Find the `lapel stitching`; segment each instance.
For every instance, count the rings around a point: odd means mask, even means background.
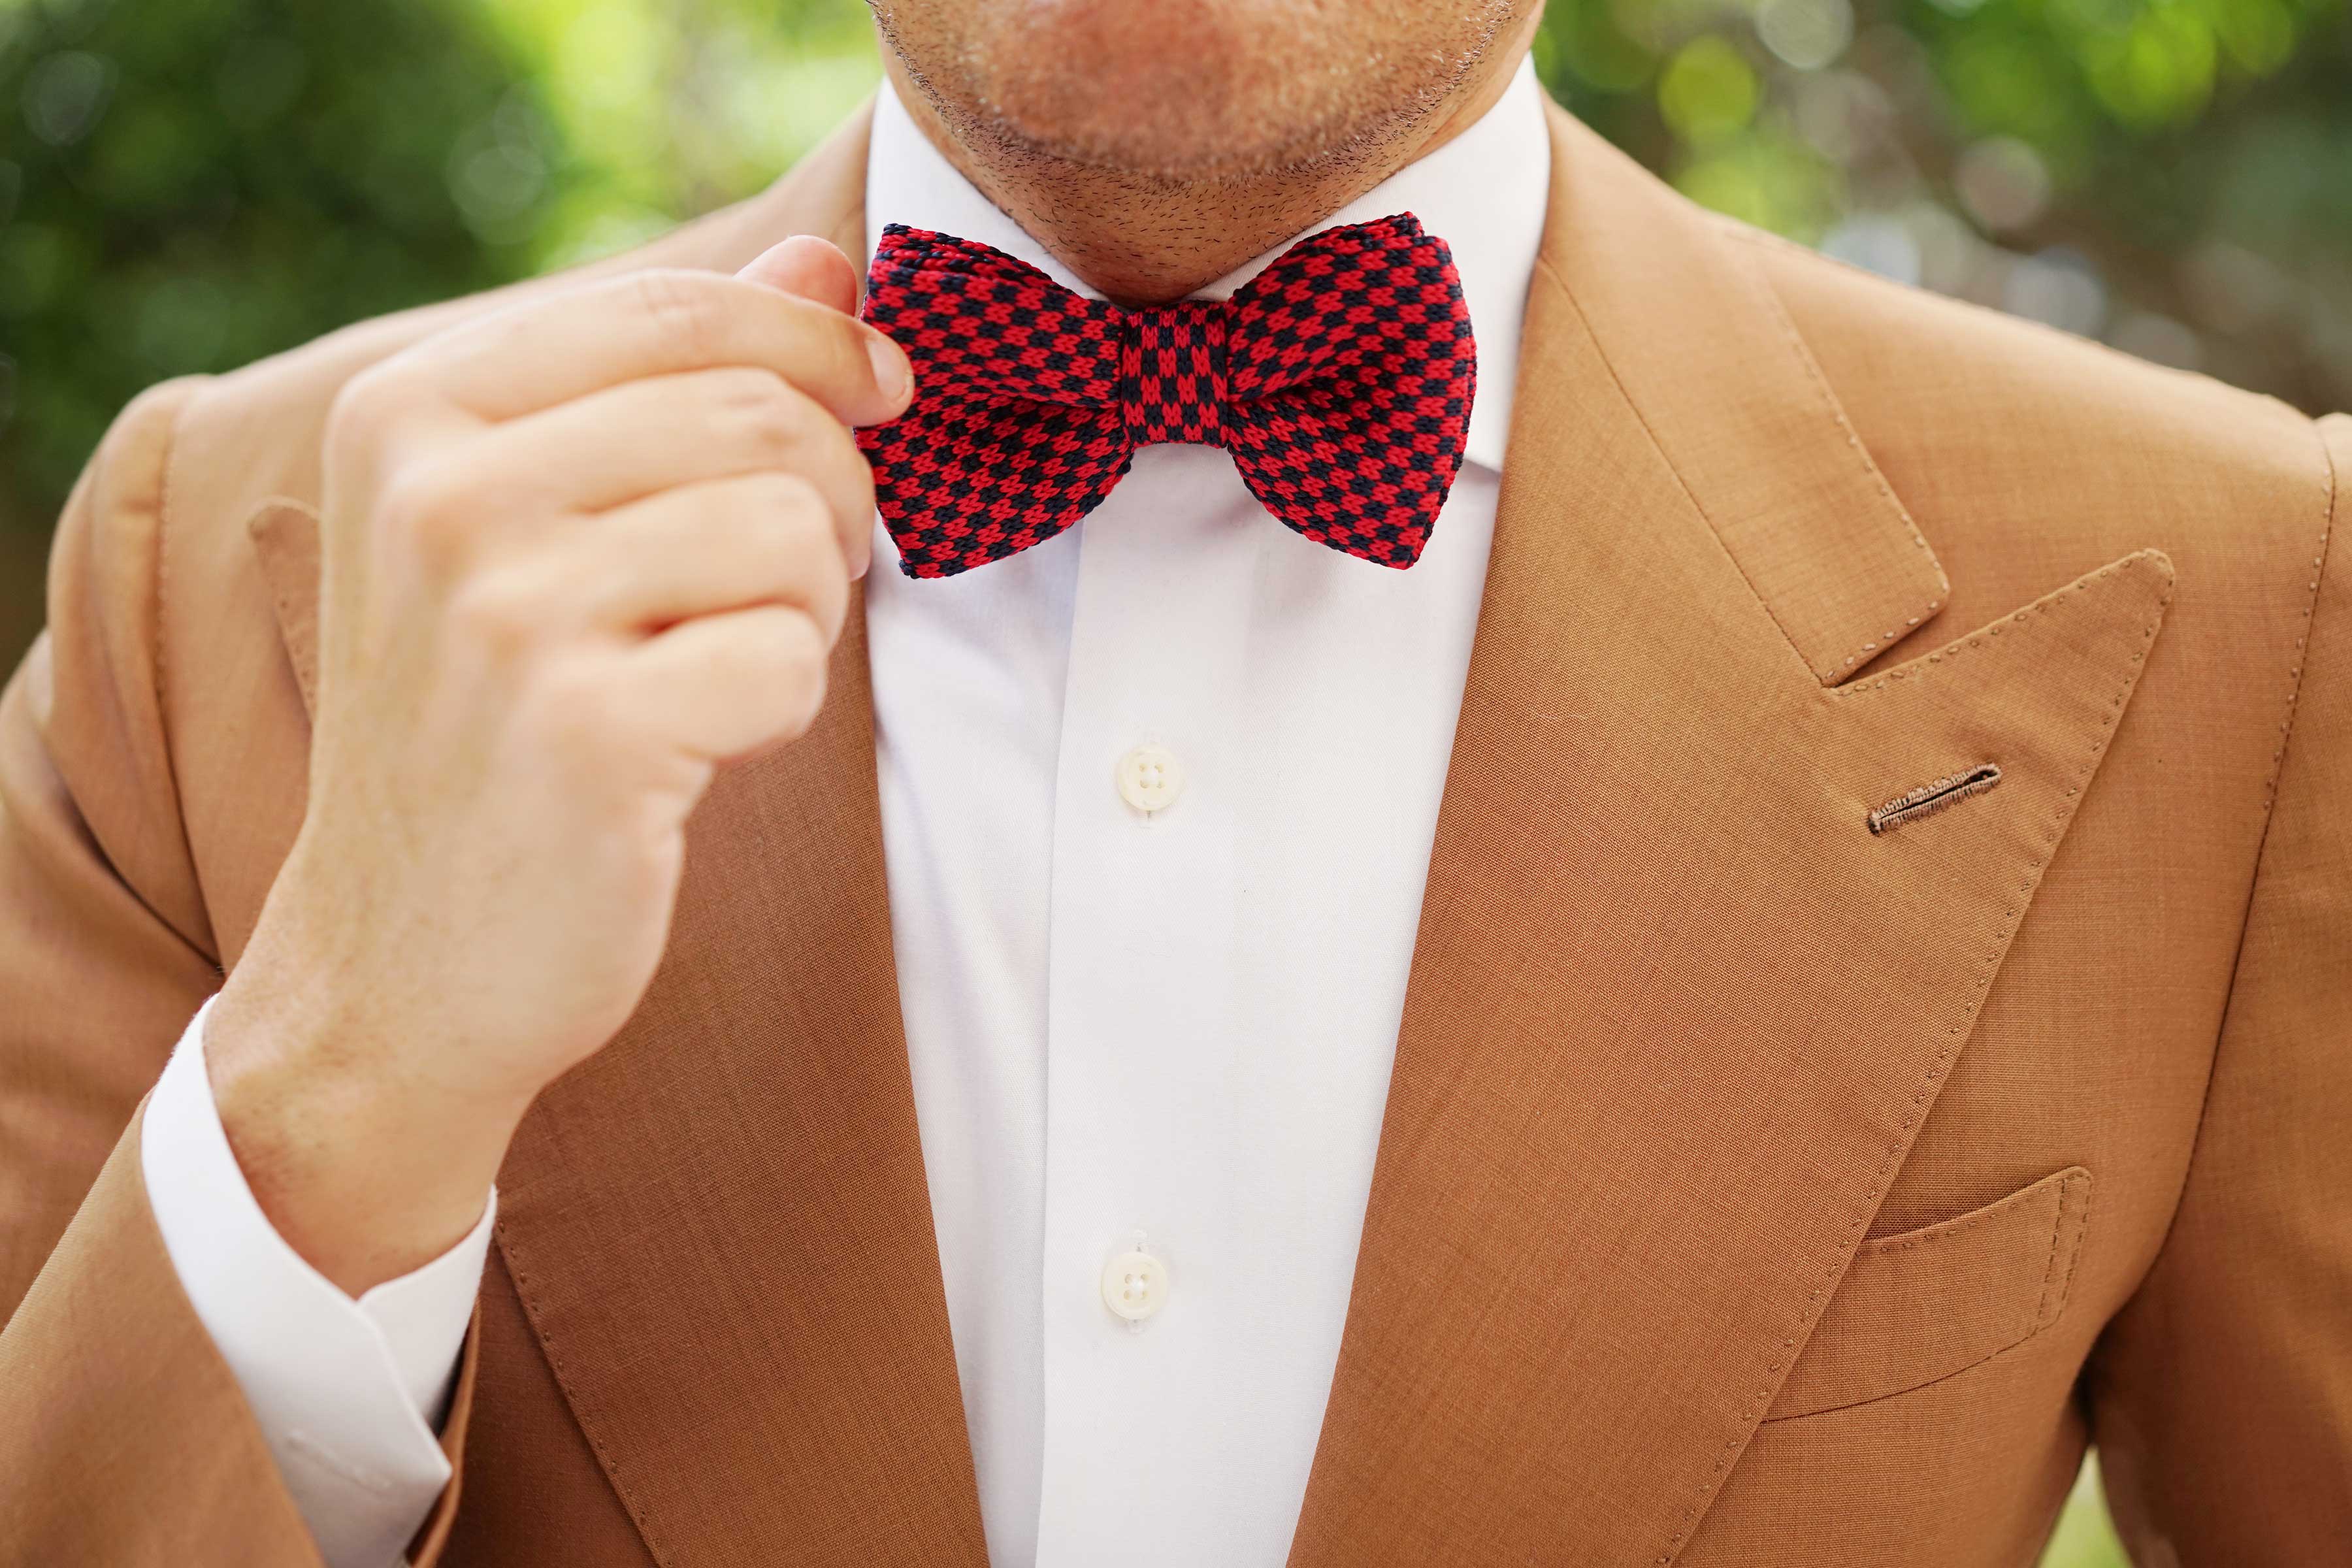
[[[1818,661],[1807,655],[1807,661],[1823,686],[1835,689],[1839,682],[1939,612],[1950,592],[1949,579],[1923,534],[1858,437],[1782,302],[1766,279],[1749,267],[1735,265],[1732,268],[1748,287],[1747,290],[1757,312],[1774,325],[1815,397],[1820,413],[1835,426],[1869,492],[1882,503],[1886,515],[1897,521],[1934,577],[1934,595],[1903,619],[1901,626],[1876,634],[1840,659],[1828,648]],[[1714,233],[1764,243],[1775,242],[1759,231],[1710,214]]]
[[[2120,558],[1966,636],[1864,681],[1823,689],[1830,700],[1850,701],[1924,676],[1928,668],[1955,662],[1966,655],[1986,649],[2005,632],[2031,623],[2034,618],[2065,607],[2115,577],[2147,573],[2162,585],[2155,614],[2144,628],[2143,644],[2152,641],[2170,598],[2174,573],[2169,558],[2158,550],[2146,549]],[[2132,683],[2128,681],[2114,705],[2118,712]],[[2131,662],[2136,666],[2145,655],[2145,646]]]
[[[1764,1371],[1764,1385],[1739,1415],[1716,1462],[1655,1560],[1662,1567],[1674,1562],[1733,1462],[1744,1448],[1854,1252],[1947,1070],[1972,1030],[1975,1016],[2064,827],[2103,756],[2138,679],[2170,601],[2174,579],[2170,560],[2158,550],[2143,550],[2099,569],[1984,628],[1857,687],[1822,689],[1830,700],[1850,700],[1893,689],[1933,668],[1991,647],[2003,633],[2060,610],[2080,605],[2092,589],[2119,576],[2146,576],[2158,585],[2153,603],[2096,729],[2056,807],[2042,824],[2040,850],[2031,858],[1958,1005],[1860,1204],[1843,1227],[1845,1240]]]
[[[1554,182],[1539,266],[1571,300],[1611,378],[1816,685],[1833,688],[1939,612],[1949,597],[1949,581],[1928,542],[1858,437],[1781,300],[1737,226],[1675,193],[1554,105]]]

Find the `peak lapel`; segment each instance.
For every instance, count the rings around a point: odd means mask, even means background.
[[[1553,105],[1556,179],[1543,261],[1605,352],[1608,366],[1654,444],[1797,654],[1822,685],[1843,682],[1938,614],[1950,594],[1945,571],[1862,445],[1766,279],[1722,242],[1728,224],[1682,203],[1613,148]]]
[[[1349,1321],[1292,1561],[1299,1564],[1670,1562],[1683,1550],[1820,1316],[1945,1077],[2131,693],[2169,587],[2162,556],[2130,556],[1941,651],[1839,686],[1848,648],[1909,627],[1943,597],[1941,571],[1863,454],[1743,252],[1562,117],[1546,256],[1530,299],[1523,383],[1485,603],[1440,823]],[[1998,786],[1875,836],[1867,813],[1914,787],[1989,761],[2002,770]]]

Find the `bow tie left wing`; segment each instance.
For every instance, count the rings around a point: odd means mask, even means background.
[[[917,372],[917,402],[898,422],[857,432],[874,470],[877,508],[901,552],[901,570],[919,577],[950,575],[1000,558],[1058,534],[1099,503],[1126,472],[1132,457],[1117,408],[1120,374],[1121,312],[1061,287],[1038,269],[984,245],[894,224],[886,228],[870,269],[864,317],[905,348]]]

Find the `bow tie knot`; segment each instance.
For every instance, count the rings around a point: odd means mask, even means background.
[[[1185,301],[1130,316],[1122,346],[1119,403],[1129,437],[1136,447],[1165,442],[1223,446],[1223,410],[1228,394],[1227,354],[1227,307],[1222,302]]]
[[[1408,567],[1418,558],[1461,462],[1475,385],[1475,349],[1451,251],[1406,214],[1372,223],[1335,227],[1299,242],[1224,302],[1188,301],[1132,311],[1064,289],[1038,269],[982,244],[896,225],[886,227],[870,268],[864,316],[904,348],[917,370],[917,396],[898,420],[858,432],[873,468],[877,508],[911,576],[948,576],[1056,536],[1100,503],[1129,470],[1138,447],[1164,442],[1223,447],[1246,486],[1269,513],[1306,538],[1385,566]]]

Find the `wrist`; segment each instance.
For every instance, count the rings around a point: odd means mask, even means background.
[[[351,1297],[424,1266],[458,1242],[478,1222],[508,1143],[529,1102],[528,1097],[453,1091],[404,1067],[403,1049],[417,1043],[384,1037],[379,1024],[359,1016],[336,990],[305,976],[282,981],[265,964],[239,964],[206,1017],[203,1042],[206,1073],[224,1131],[250,1191],[283,1240]]]

